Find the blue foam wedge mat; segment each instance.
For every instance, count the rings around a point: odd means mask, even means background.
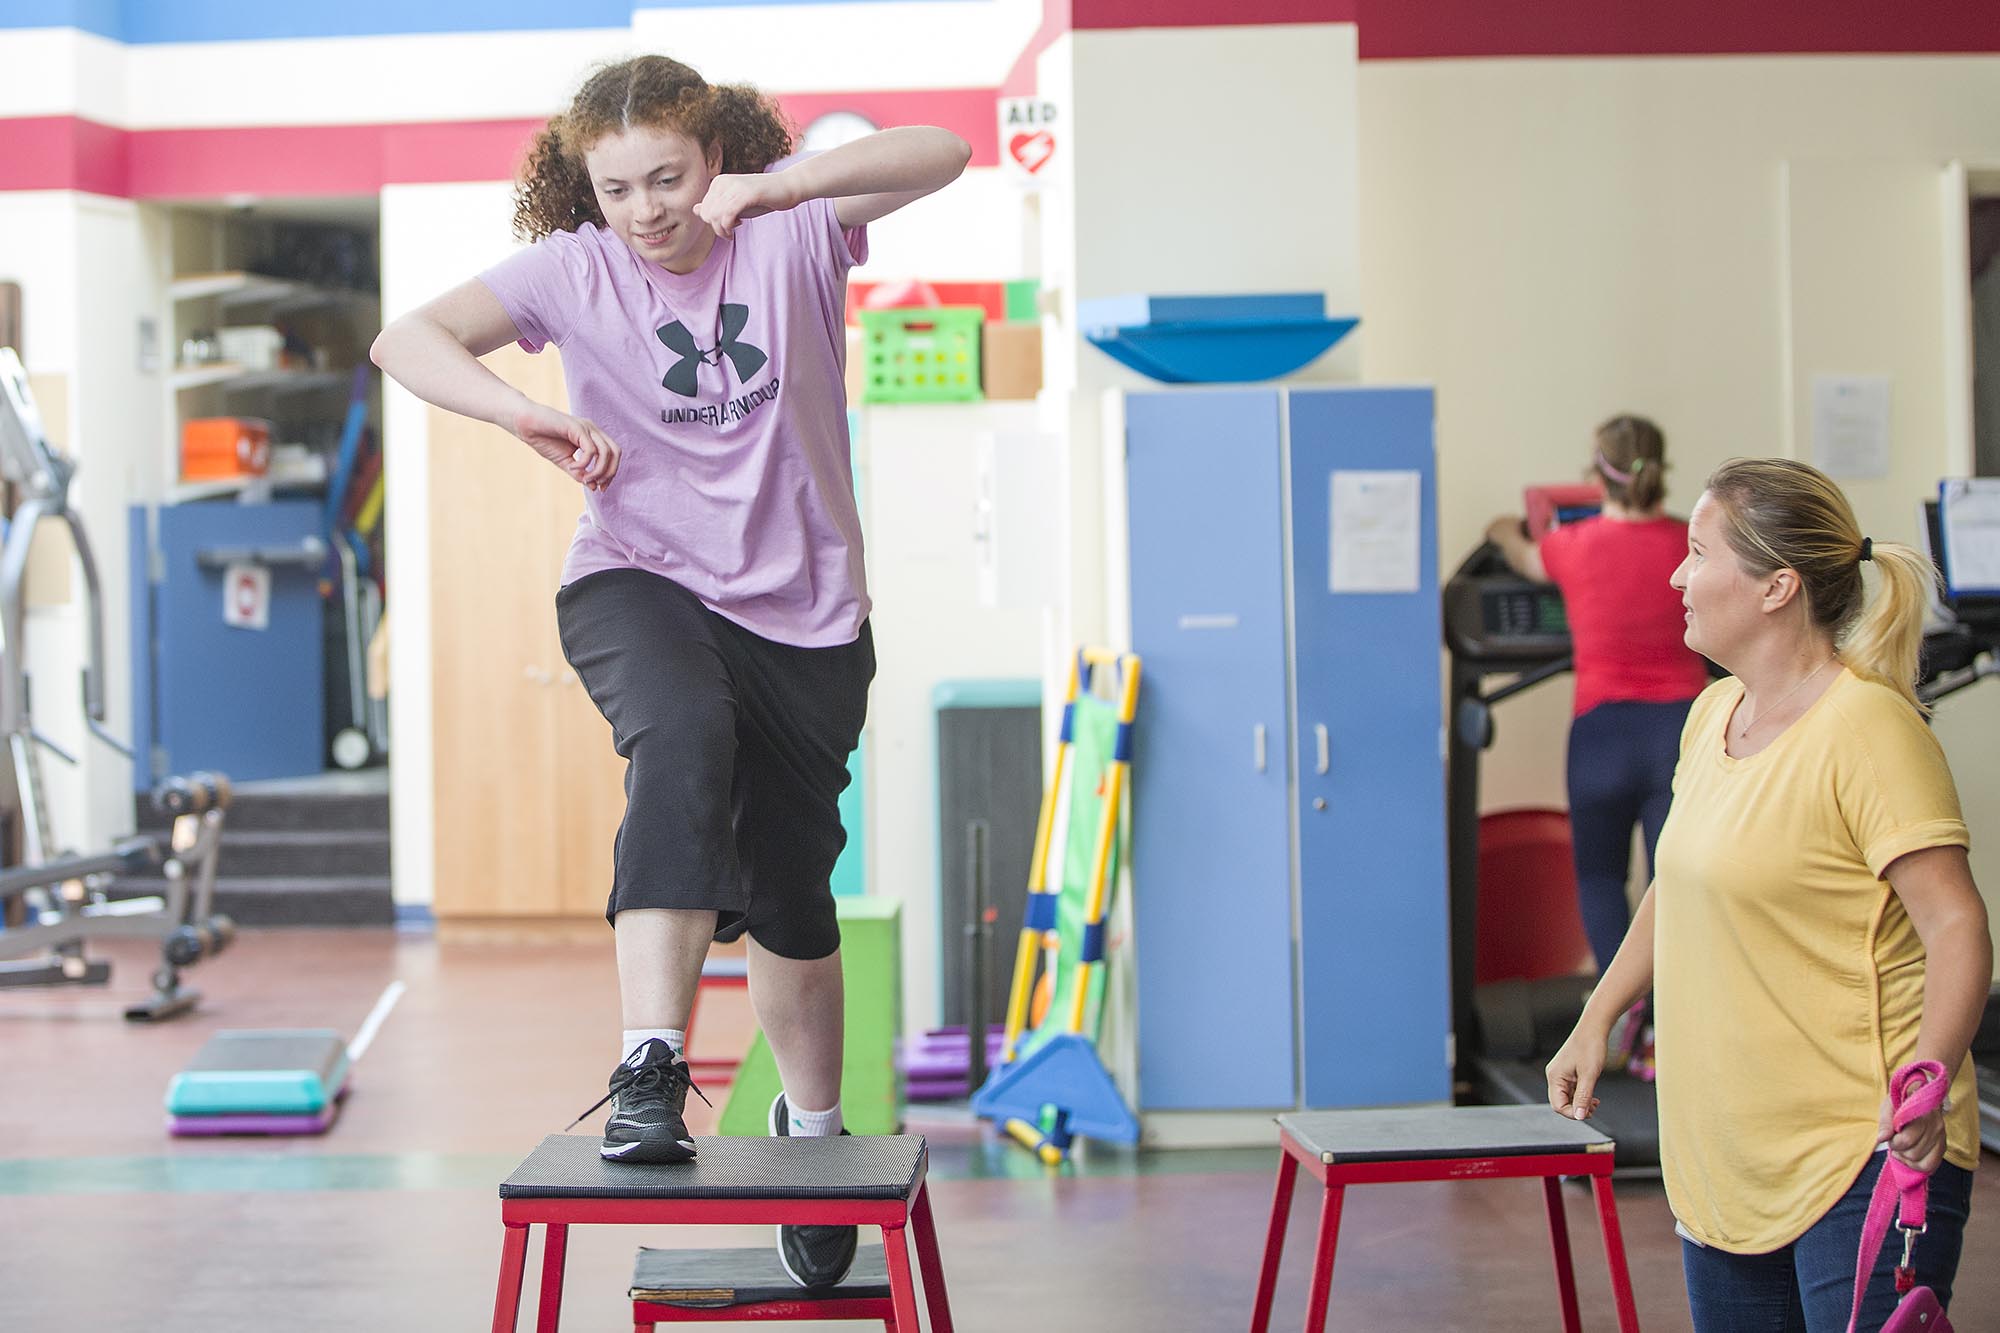
[[[1329,350],[1358,325],[1358,317],[1327,317],[1322,293],[1287,293],[1198,296],[1129,295],[1078,302],[1077,322],[1084,337],[1113,358],[1148,377],[1165,383],[1230,383],[1269,380],[1298,370]]]

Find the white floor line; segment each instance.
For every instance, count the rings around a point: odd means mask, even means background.
[[[357,1034],[348,1045],[347,1052],[349,1064],[358,1063],[375,1038],[379,1030],[407,988],[402,980],[394,980],[386,987]]]

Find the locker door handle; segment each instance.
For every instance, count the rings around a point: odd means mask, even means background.
[[[1316,770],[1319,775],[1326,775],[1330,769],[1330,740],[1328,728],[1324,723],[1314,725],[1317,748],[1317,761]]]
[[[1260,773],[1267,771],[1267,732],[1264,724],[1260,723],[1254,726],[1253,733],[1255,768]]]

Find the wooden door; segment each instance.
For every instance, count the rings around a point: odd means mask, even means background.
[[[504,430],[439,410],[430,413],[435,864],[434,912],[440,917],[549,916],[562,914],[557,806],[560,781],[554,684],[563,665],[557,642],[552,597],[564,539],[551,530],[548,494],[554,481],[574,486]],[[531,356],[511,346],[485,358],[489,368],[539,401],[565,403],[558,357]]]
[[[625,808],[624,780],[627,763],[614,750],[611,729],[565,661],[558,644],[555,650],[556,680],[551,690],[557,782],[553,806],[559,862],[557,893],[562,914],[584,916],[603,913],[611,887],[615,836]],[[582,509],[582,491],[553,468],[545,468],[555,483],[546,492],[546,512],[559,551],[565,550]],[[556,587],[553,574],[547,586]]]

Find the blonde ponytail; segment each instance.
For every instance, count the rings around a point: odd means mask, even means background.
[[[1928,712],[1914,690],[1929,589],[1934,585],[1935,573],[1928,559],[1910,546],[1892,543],[1871,543],[1870,560],[1879,574],[1873,594],[1865,596],[1864,605],[1845,637],[1840,649],[1847,666],[1858,674],[1893,688],[1921,712]]]

